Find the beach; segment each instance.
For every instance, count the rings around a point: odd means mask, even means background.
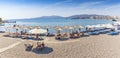
[[[41,51],[37,52],[39,51],[33,51],[35,50],[30,51],[26,51],[25,48],[24,44],[30,41],[34,42],[36,45],[36,41],[32,40],[24,40],[19,38],[15,38],[3,37],[4,34],[7,34],[5,33],[0,33],[0,39],[2,43],[0,45],[0,51],[2,48],[9,47],[11,45],[16,44],[14,43],[18,42],[20,43],[0,53],[0,57],[3,58],[120,58],[120,38],[119,40],[120,36],[120,35],[115,35],[113,36],[105,34],[96,35],[92,35],[87,37],[83,37],[76,39],[71,39],[63,41],[55,40],[55,38],[53,37],[43,37],[46,38],[45,42],[45,46],[46,46],[45,50]]]
[[[120,58],[120,12],[119,14],[120,8],[120,0],[11,0],[0,0],[0,9],[1,7],[0,14],[0,58]]]

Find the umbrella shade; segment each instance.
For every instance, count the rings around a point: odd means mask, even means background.
[[[48,31],[44,29],[33,29],[29,31],[29,33],[34,34],[39,34],[46,33]]]

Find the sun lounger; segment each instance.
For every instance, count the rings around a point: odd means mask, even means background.
[[[46,36],[46,34],[39,34],[39,36]]]
[[[59,34],[54,38],[57,40],[68,40],[69,38],[67,34]]]
[[[5,31],[0,31],[0,33],[5,33]]]
[[[43,40],[45,39],[41,37],[39,38],[35,38],[38,40]]]
[[[73,39],[77,38],[80,38],[81,36],[81,34],[79,33],[77,34],[70,34],[70,38],[75,38]]]
[[[99,32],[95,31],[90,33],[92,34],[90,35],[99,35]]]
[[[65,36],[56,36],[55,39],[58,40],[68,40],[69,38]]]
[[[27,51],[31,51],[33,47],[33,45],[28,44],[24,44],[26,48],[25,50]]]
[[[120,32],[111,31],[113,32],[109,32],[108,35],[118,35],[119,33]]]
[[[26,35],[25,35],[20,38],[24,39],[26,39],[30,38]]]
[[[54,34],[51,33],[47,34],[48,37],[52,37],[56,35]]]
[[[82,37],[87,36],[89,36],[89,33],[85,32],[87,33],[82,33],[81,37],[82,35]]]
[[[100,30],[99,32],[100,34],[104,34],[108,32],[105,30]]]

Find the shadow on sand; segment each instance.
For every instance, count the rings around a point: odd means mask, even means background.
[[[37,54],[48,54],[52,52],[53,50],[53,48],[48,47],[44,47],[44,48],[37,50],[39,49],[35,48],[31,51]]]
[[[2,35],[5,37],[11,37],[8,35]]]

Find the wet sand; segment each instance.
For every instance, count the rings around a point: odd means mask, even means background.
[[[3,44],[3,42],[1,43],[0,44],[0,45],[4,45],[5,44],[4,48],[6,46],[8,45],[5,43],[14,44],[12,43],[8,43],[15,40],[15,42],[21,42],[19,45],[15,46],[12,48],[5,51],[1,53],[0,52],[0,57],[3,58],[120,58],[120,35],[111,36],[106,34],[102,34],[100,35],[92,35],[88,37],[82,37],[78,39],[71,39],[64,41],[59,41],[54,39],[54,37],[48,37],[50,38],[44,37],[48,39],[46,40],[45,41],[45,46],[47,46],[46,48],[41,51],[35,51],[34,49],[31,51],[25,51],[25,47],[24,44],[30,41],[31,41],[31,40],[24,40],[22,43],[21,40],[23,39],[18,39],[14,38],[11,40],[7,41],[7,38],[9,37],[4,37],[6,41],[5,40]],[[3,39],[2,35],[0,39]],[[34,42],[35,43],[37,42],[33,40],[32,41]]]

